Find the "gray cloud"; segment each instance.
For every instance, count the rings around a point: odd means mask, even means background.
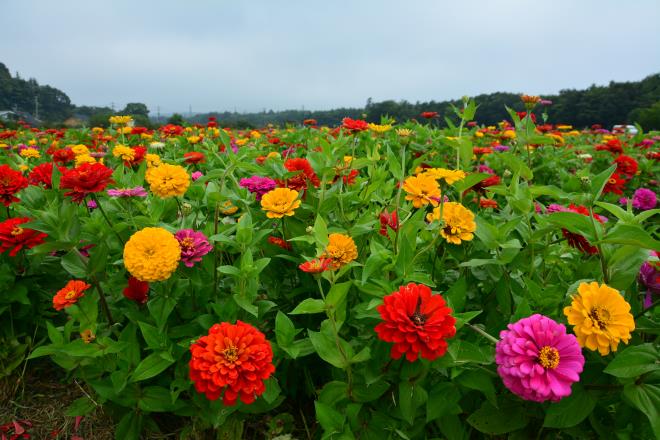
[[[375,99],[438,100],[495,91],[550,93],[566,88],[580,88],[615,80],[635,80],[660,70],[660,4],[655,0],[624,2],[612,0],[561,0],[542,2],[519,0],[476,0],[460,2],[424,0],[303,1],[299,0],[234,2],[222,0],[94,1],[2,0],[0,59],[12,70],[64,90],[76,104],[123,106],[127,101],[145,102],[153,112],[159,105],[162,112],[186,111],[191,104],[193,111],[304,108],[317,109],[363,105],[368,97]]]

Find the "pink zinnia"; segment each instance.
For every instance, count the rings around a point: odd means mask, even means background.
[[[148,194],[145,189],[141,186],[136,186],[138,187],[123,189],[111,189],[107,190],[108,195],[112,197],[146,197]]]
[[[203,176],[203,173],[199,171],[196,171],[191,174],[191,177],[194,182]]]
[[[241,187],[247,188],[250,192],[255,194],[257,201],[261,200],[262,196],[275,188],[277,184],[275,180],[265,177],[257,176],[253,176],[249,178],[242,178],[239,183]]]
[[[634,192],[632,206],[637,209],[644,210],[649,210],[655,208],[657,201],[657,197],[654,191],[644,188],[639,188]]]
[[[549,401],[558,401],[570,395],[572,383],[579,380],[579,374],[583,371],[584,359],[575,335],[567,334],[564,326],[543,315],[535,314],[507,326],[508,330],[503,330],[500,334],[500,340],[496,346],[496,360],[498,373],[509,390],[523,399],[539,402]]]
[[[213,248],[213,246],[209,244],[207,237],[201,232],[195,231],[192,229],[184,229],[179,231],[175,234],[175,238],[178,240],[181,250],[181,261],[188,267],[193,267],[195,263],[201,261],[203,256],[209,253]]]

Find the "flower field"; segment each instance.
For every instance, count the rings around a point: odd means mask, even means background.
[[[0,129],[0,259],[0,378],[14,378],[38,363],[54,364],[65,382],[78,384],[86,393],[65,410],[67,417],[88,416],[101,408],[115,419],[115,439],[135,439],[175,427],[177,438],[250,438],[285,439],[660,438],[660,368],[658,349],[660,275],[657,202],[659,134],[611,132],[598,126],[579,130],[547,120],[540,97],[522,95],[523,112],[510,111],[510,119],[496,126],[479,126],[477,103],[465,98],[452,119],[441,121],[431,111],[410,122],[384,119],[378,124],[346,118],[340,127],[321,127],[312,119],[286,128],[226,129],[212,117],[206,125],[134,127],[129,116],[112,116],[108,129]],[[0,420],[2,438],[23,438],[11,420]]]

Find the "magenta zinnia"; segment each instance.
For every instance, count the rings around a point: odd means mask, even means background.
[[[262,196],[272,190],[276,187],[276,181],[272,179],[265,177],[257,176],[253,176],[249,178],[242,178],[239,183],[240,186],[248,189],[252,193],[256,194],[256,199],[257,201],[261,200]]]
[[[584,365],[584,358],[575,335],[567,334],[564,326],[543,315],[535,314],[507,326],[508,330],[503,330],[500,334],[500,340],[496,346],[496,356],[497,370],[505,386],[513,393],[524,399],[538,402],[557,401],[570,395],[572,383],[578,381]]]
[[[188,267],[193,267],[195,263],[201,261],[203,256],[209,253],[213,248],[213,246],[209,244],[207,237],[201,232],[190,229],[184,229],[177,232],[175,236],[181,248],[181,261]]]

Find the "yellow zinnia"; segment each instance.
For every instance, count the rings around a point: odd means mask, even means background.
[[[162,164],[160,156],[156,154],[151,153],[147,153],[146,155],[145,153],[145,158],[147,165],[148,168],[156,167]]]
[[[131,116],[127,116],[115,115],[116,116],[111,116],[108,121],[112,124],[123,125],[127,124],[133,120]]]
[[[447,184],[452,184],[458,181],[462,180],[466,177],[466,173],[461,170],[452,170],[441,168],[427,168],[429,169],[422,170],[422,174],[428,175],[437,180],[444,179]]]
[[[40,153],[37,149],[33,148],[26,148],[22,150],[19,153],[21,157],[26,158],[37,158],[37,159],[41,157]]]
[[[145,174],[145,178],[149,184],[152,192],[162,198],[166,198],[184,195],[190,184],[190,177],[184,168],[178,165],[162,164],[160,166],[150,168],[148,173]]]
[[[92,164],[97,162],[95,158],[88,154],[81,154],[75,156],[75,166],[77,167],[83,164],[88,163]]]
[[[430,203],[434,206],[437,206],[439,202],[441,193],[438,183],[431,175],[421,174],[422,175],[408,177],[404,182],[403,189],[407,194],[405,199],[412,201],[415,208],[419,208]]]
[[[300,206],[301,202],[298,198],[298,192],[287,188],[276,188],[263,195],[261,202],[261,208],[265,211],[268,218],[281,218],[285,216],[293,216],[295,209]]]
[[[167,280],[177,268],[181,253],[181,249],[179,243],[173,234],[162,228],[154,227],[147,227],[133,234],[125,245],[123,254],[124,264],[129,273],[136,278],[142,281],[150,282]]]
[[[635,323],[628,304],[619,291],[604,284],[600,285],[596,282],[581,283],[578,288],[578,294],[573,296],[571,305],[564,308],[564,312],[570,325],[574,326],[573,330],[581,346],[593,351],[597,350],[603,356],[617,351],[618,343],[622,341],[627,344],[631,336],[630,332],[635,329]]]
[[[119,144],[113,148],[112,153],[114,157],[119,157],[125,161],[132,161],[135,157],[135,151],[131,148],[125,145]]]
[[[89,154],[89,150],[86,146],[82,144],[77,144],[79,145],[74,145],[70,146],[71,150],[76,155],[82,155]]]
[[[322,258],[328,258],[332,260],[331,265],[335,270],[349,263],[357,258],[358,254],[357,248],[352,238],[346,235],[337,233],[333,233],[328,236],[329,241],[327,246],[321,257]]]
[[[453,202],[446,202],[443,204],[442,215],[443,224],[439,234],[448,242],[457,245],[464,241],[471,241],[474,237],[473,233],[476,229],[476,224],[474,220],[474,215],[469,209],[465,208],[462,204]],[[436,207],[432,213],[428,214],[426,218],[429,222],[440,220],[440,207]]]

